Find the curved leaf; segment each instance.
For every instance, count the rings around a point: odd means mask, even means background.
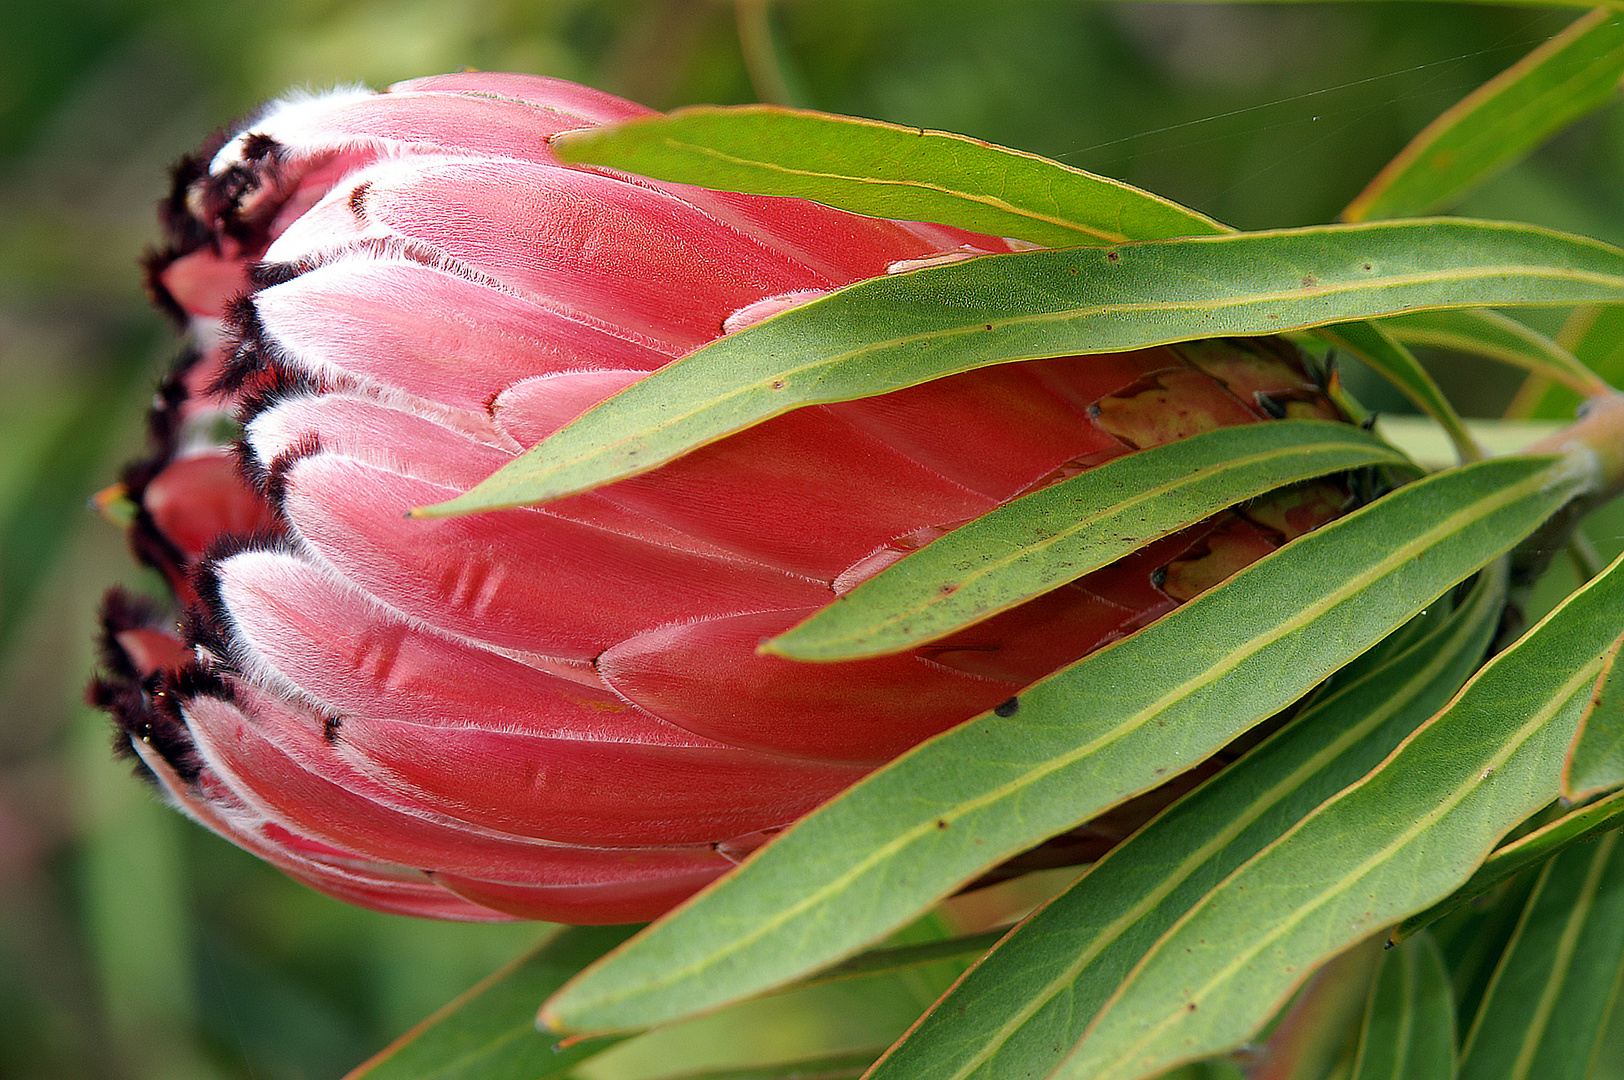
[[[1432,377],[1413,355],[1377,322],[1350,323],[1318,328],[1316,336],[1350,350],[1412,401],[1424,414],[1433,418],[1444,429],[1461,461],[1477,460],[1484,455],[1462,419]]]
[[[606,166],[659,179],[715,189],[801,197],[869,216],[934,222],[1054,248],[1225,232],[1227,227],[1159,196],[1043,158],[959,135],[823,113],[764,106],[682,108],[672,114],[566,133],[552,138],[550,147],[566,162]]]
[[[990,256],[862,282],[712,343],[649,375],[580,417],[461,497],[415,513],[441,515],[544,502],[651,469],[690,450],[800,406],[880,394],[985,365],[1043,357],[1128,350],[1183,340],[1280,332],[1425,308],[1624,300],[1624,252],[1596,241],[1526,225],[1443,219],[1430,221],[1308,228],[1083,249]]]
[[[1454,1080],[1456,1075],[1455,1006],[1449,976],[1437,947],[1429,936],[1423,935],[1401,946],[1387,951],[1370,996],[1351,1080]]]
[[[1624,70],[1624,20],[1614,11],[1599,8],[1587,14],[1445,112],[1414,139],[1342,213],[1343,220],[1354,221],[1424,214],[1445,208],[1584,115],[1616,97]]]
[[[1574,802],[1624,786],[1624,670],[1620,669],[1621,652],[1624,648],[1623,635],[1604,652],[1604,669],[1565,764],[1563,779],[1563,796]]]
[[[1612,384],[1624,385],[1624,305],[1583,305],[1570,314],[1557,336],[1557,342],[1589,370]],[[1506,412],[1507,417],[1571,419],[1578,402],[1578,395],[1546,377],[1532,374],[1517,393]]]
[[[1395,921],[1438,900],[1464,881],[1506,832],[1556,797],[1562,757],[1600,670],[1599,654],[1624,624],[1624,564],[1622,558],[1481,670],[1450,706],[1416,732],[1367,777],[1324,804],[1233,874],[1161,939],[1115,994],[1055,1076],[1091,1080],[1130,1080],[1236,1045],[1261,1025],[1314,966]]]
[[[1529,327],[1496,311],[1468,309],[1462,310],[1419,312],[1386,318],[1376,324],[1406,345],[1426,345],[1482,356],[1561,383],[1582,396],[1605,392],[1608,388],[1598,376],[1560,345]]]
[[[1624,981],[1624,843],[1616,830],[1597,842],[1565,850],[1545,867],[1508,947],[1496,969],[1464,1045],[1460,1073],[1462,1080],[1582,1080],[1591,1075],[1600,1043]]]
[[[1288,726],[1123,842],[1072,887],[1021,925],[965,976],[877,1066],[871,1080],[987,1080],[1006,1075],[1045,1075],[1059,1064],[1116,987],[1163,934],[1227,875],[1339,790],[1364,776],[1412,731],[1442,707],[1475,670],[1493,634],[1505,596],[1507,576],[1503,560],[1484,574],[1462,607],[1399,650],[1376,649],[1336,674],[1313,704]]]
[[[917,550],[763,646],[764,650],[800,660],[838,660],[899,651],[981,620],[1106,565],[1148,543],[1245,500],[1296,481],[1375,464],[1404,465],[1408,459],[1373,435],[1348,425],[1316,421],[1283,421],[1220,429],[1128,455],[1015,500]]]
[[[1282,548],[1127,639],[1106,647],[1023,692],[1017,702],[923,743],[803,819],[723,879],[566,987],[544,1010],[543,1021],[559,1031],[590,1032],[636,1028],[698,1013],[790,981],[849,955],[1010,855],[1069,828],[1205,759],[1238,734],[1292,702],[1543,521],[1584,482],[1563,460],[1526,458],[1486,462],[1423,479]]]
[[[1389,936],[1389,942],[1395,944],[1477,898],[1483,896],[1527,868],[1543,863],[1565,848],[1624,825],[1624,791],[1615,793],[1569,812],[1539,828],[1495,850],[1463,885],[1439,902],[1403,920]]]

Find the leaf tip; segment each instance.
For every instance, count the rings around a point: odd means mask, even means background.
[[[466,496],[459,496],[441,503],[413,507],[404,512],[404,517],[411,520],[421,520],[457,516],[473,513],[475,508],[464,506]]]
[[[806,655],[804,627],[816,618],[818,613],[812,615],[781,632],[760,642],[757,647],[758,655],[768,655],[790,660],[804,661],[816,658]],[[819,612],[828,609],[820,607]]]
[[[542,1033],[560,1037],[558,1047],[565,1047],[586,1037],[583,1033],[571,1033],[569,1026],[564,1022],[550,1003],[545,1003],[539,1009],[535,1019],[536,1029]]]
[[[549,148],[559,160],[567,164],[581,164],[590,156],[590,148],[598,141],[599,128],[580,128],[553,134],[546,139]]]
[[[757,655],[769,655],[800,663],[834,663],[868,659],[887,654],[884,650],[866,649],[848,637],[830,637],[821,633],[822,625],[813,623],[816,613],[799,624],[758,644]],[[902,651],[900,647],[890,652]]]
[[[473,488],[444,502],[413,507],[404,512],[406,519],[420,520],[466,516],[496,510],[509,509],[546,501],[550,496],[537,497],[534,501],[526,498],[516,498],[511,487],[499,487],[483,482]]]
[[[783,634],[761,641],[757,646],[755,651],[758,656],[772,656],[792,660],[797,659],[792,648],[786,649],[782,643],[787,634]]]

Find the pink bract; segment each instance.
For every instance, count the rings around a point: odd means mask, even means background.
[[[1218,426],[1267,419],[1282,400],[1335,416],[1292,352],[1275,342],[1233,344],[1234,364],[1182,348],[996,366],[881,397],[791,413],[636,478],[549,505],[443,520],[408,520],[403,512],[462,492],[596,402],[721,334],[856,281],[946,259],[1009,253],[1010,243],[940,226],[864,218],[803,201],[720,193],[559,164],[547,144],[554,133],[647,114],[637,105],[555,79],[466,73],[284,102],[182,164],[163,214],[168,243],[148,264],[155,298],[189,328],[193,345],[163,388],[150,456],[127,472],[137,555],[165,573],[185,615],[179,627],[119,592],[106,604],[105,670],[92,695],[118,718],[123,742],[176,804],[201,823],[319,889],[369,907],[428,916],[622,923],[658,915],[877,764],[1009,698],[1034,680],[1153,619],[1201,588],[1341,510],[1336,492],[1311,500],[1291,529],[1230,512],[975,628],[900,656],[831,665],[800,665],[758,654],[755,647],[918,546],[1022,493],[1143,446]]]

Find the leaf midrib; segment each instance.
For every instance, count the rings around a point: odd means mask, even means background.
[[[943,1080],[964,1080],[992,1056],[1022,1026],[1119,937],[1124,930],[1140,920],[1187,880],[1193,868],[1230,844],[1275,805],[1351,745],[1368,735],[1404,704],[1414,689],[1431,681],[1453,660],[1453,648],[1474,633],[1470,620],[1461,619],[1457,630],[1433,652],[1432,661],[1382,699],[1380,705],[1372,708],[1365,723],[1346,730],[1291,773],[1262,793],[1245,814],[1191,853],[1159,884],[1147,892],[1138,903],[1101,929],[1094,942],[1045,987],[1041,995],[1033,995],[1032,1003],[995,1031],[984,1050],[968,1062],[966,1067]],[[1351,685],[1346,693],[1366,684],[1369,678]]]
[[[1556,949],[1556,956],[1529,1023],[1529,1036],[1525,1039],[1509,1077],[1513,1080],[1526,1080],[1560,994],[1570,972],[1570,965],[1581,934],[1595,904],[1599,881],[1606,871],[1609,858],[1618,838],[1616,831],[1604,837],[1593,852],[1579,899],[1570,910]]]
[[[943,1080],[964,1080],[994,1054],[1022,1026],[1115,941],[1125,929],[1139,921],[1186,881],[1194,868],[1229,845],[1279,802],[1351,745],[1385,722],[1403,703],[1409,690],[1432,679],[1452,660],[1449,643],[1437,649],[1431,664],[1419,671],[1401,687],[1391,692],[1360,726],[1350,728],[1260,795],[1245,814],[1184,858],[1163,882],[1153,888],[1134,906],[1100,930],[1095,942],[1079,953],[1077,960],[1046,985],[1041,996],[1033,994],[1032,1003],[995,1032],[984,1050],[968,1063],[966,1068]],[[1455,637],[1470,637],[1472,627],[1464,623]]]
[[[1433,545],[1432,538],[1452,534],[1474,519],[1484,517],[1524,497],[1526,488],[1545,488],[1553,470],[1547,469],[1457,511],[1374,565],[1385,573],[1370,572],[1345,582],[1313,606],[1279,625],[1273,632],[1250,639],[1249,647],[1231,653],[1222,664],[1204,669],[1199,677],[1186,680],[1111,731],[1069,752],[1057,756],[974,799],[936,815],[899,834],[847,870],[717,950],[710,950],[700,959],[681,967],[667,968],[665,976],[640,980],[635,990],[638,995],[674,986],[742,951],[818,905],[898,851],[939,830],[938,819],[957,820],[1009,796],[1142,728],[1168,705],[1213,682],[1212,673],[1230,671],[1268,646],[1311,622],[1307,615],[1330,611],[1364,590],[1369,581],[1384,576]],[[1278,552],[1252,565],[1258,568],[1278,556]],[[1103,649],[1094,657],[1123,644],[1130,637]],[[1225,590],[1222,585],[1204,596],[1215,597]],[[1239,581],[1248,571],[1243,571],[1229,582]],[[610,1002],[624,995],[603,999]]]
[[[1308,904],[1295,907],[1291,915],[1275,924],[1187,997],[1192,1002],[1204,999],[1213,989],[1227,981],[1255,957],[1328,904],[1346,893],[1343,889],[1325,892]],[[1593,681],[1599,672],[1599,659],[1583,666],[1557,689],[1547,704],[1537,711],[1498,752],[1489,758],[1483,771],[1493,773],[1528,742],[1543,725],[1566,707],[1588,678]],[[1438,804],[1400,831],[1392,842],[1375,851],[1340,878],[1344,882],[1355,882],[1367,876],[1371,870],[1393,858],[1396,853],[1456,808],[1477,789],[1479,785],[1460,785]],[[1114,1064],[1121,1065],[1133,1054],[1155,1040],[1183,1017],[1172,1013],[1121,1052]],[[1257,859],[1288,843],[1319,815],[1306,819],[1258,854]],[[1193,920],[1212,901],[1208,900],[1181,917],[1174,931]],[[1357,784],[1330,800],[1323,811],[1364,789]],[[1232,877],[1245,872],[1244,865]]]
[[[1336,451],[1370,451],[1370,443],[1353,440],[1333,441],[1328,437],[1322,442],[1277,447],[1209,464],[1194,471],[1181,474],[1153,487],[1140,489],[1136,494],[1074,522],[1070,526],[1053,532],[1045,539],[1034,541],[999,558],[984,562],[960,580],[956,593],[961,593],[985,577],[1039,557],[1053,547],[1106,521],[1131,515],[1135,509],[1204,480],[1281,459],[1298,457],[1308,452],[1325,454]],[[926,597],[883,620],[868,623],[856,630],[839,636],[819,639],[820,650],[844,643],[867,641],[882,636],[882,632],[931,610],[937,603],[933,597]],[[1154,535],[1147,534],[1140,542],[1174,531],[1183,526],[1173,523]]]
[[[797,177],[853,183],[868,186],[907,188],[939,193],[960,201],[985,206],[1020,217],[1059,227],[1083,236],[1098,238],[1113,243],[1123,243],[1131,240],[1126,234],[1106,233],[1059,215],[1038,212],[990,195],[977,194],[944,185],[899,178],[867,177],[786,166],[781,164],[733,155],[717,148],[691,143],[668,136],[660,140],[668,149],[696,154],[732,165]]]
[[[1624,288],[1624,277],[1544,265],[1501,264],[1449,273],[1421,272],[1368,279],[1335,286],[1320,285],[1255,294],[1238,302],[1230,298],[1207,301],[1170,301],[1100,304],[1021,316],[1010,316],[904,335],[843,352],[820,355],[815,359],[774,371],[772,380],[787,389],[792,378],[905,346],[930,344],[985,333],[988,325],[1007,328],[1062,323],[1122,312],[1210,312],[1224,309],[1233,310],[1312,296],[1322,297],[1360,291],[1377,292],[1421,283],[1466,282],[1519,274]],[[759,393],[768,384],[755,381],[709,398],[682,411],[663,415],[656,433],[715,412],[727,404]],[[646,431],[622,437],[594,440],[587,450],[555,462],[549,471],[555,474],[612,456],[616,450],[648,441]],[[1195,332],[1147,339],[1136,347],[1149,348],[1204,336]],[[1275,333],[1321,325],[1323,319],[1309,318],[1301,321],[1282,320],[1271,328]],[[799,393],[786,395],[786,405],[779,411],[830,400]],[[1406,311],[1434,310],[1462,306],[1451,301],[1409,306]],[[999,363],[1041,358],[1047,351],[1011,356]],[[1069,354],[1084,355],[1111,350],[1067,347]],[[570,493],[575,489],[567,488],[538,496],[546,500]]]

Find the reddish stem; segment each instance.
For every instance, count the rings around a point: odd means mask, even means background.
[[[1582,497],[1587,510],[1624,492],[1624,394],[1611,392],[1588,399],[1582,407],[1579,419],[1575,423],[1528,448],[1529,453],[1585,454],[1593,460],[1596,484]]]

